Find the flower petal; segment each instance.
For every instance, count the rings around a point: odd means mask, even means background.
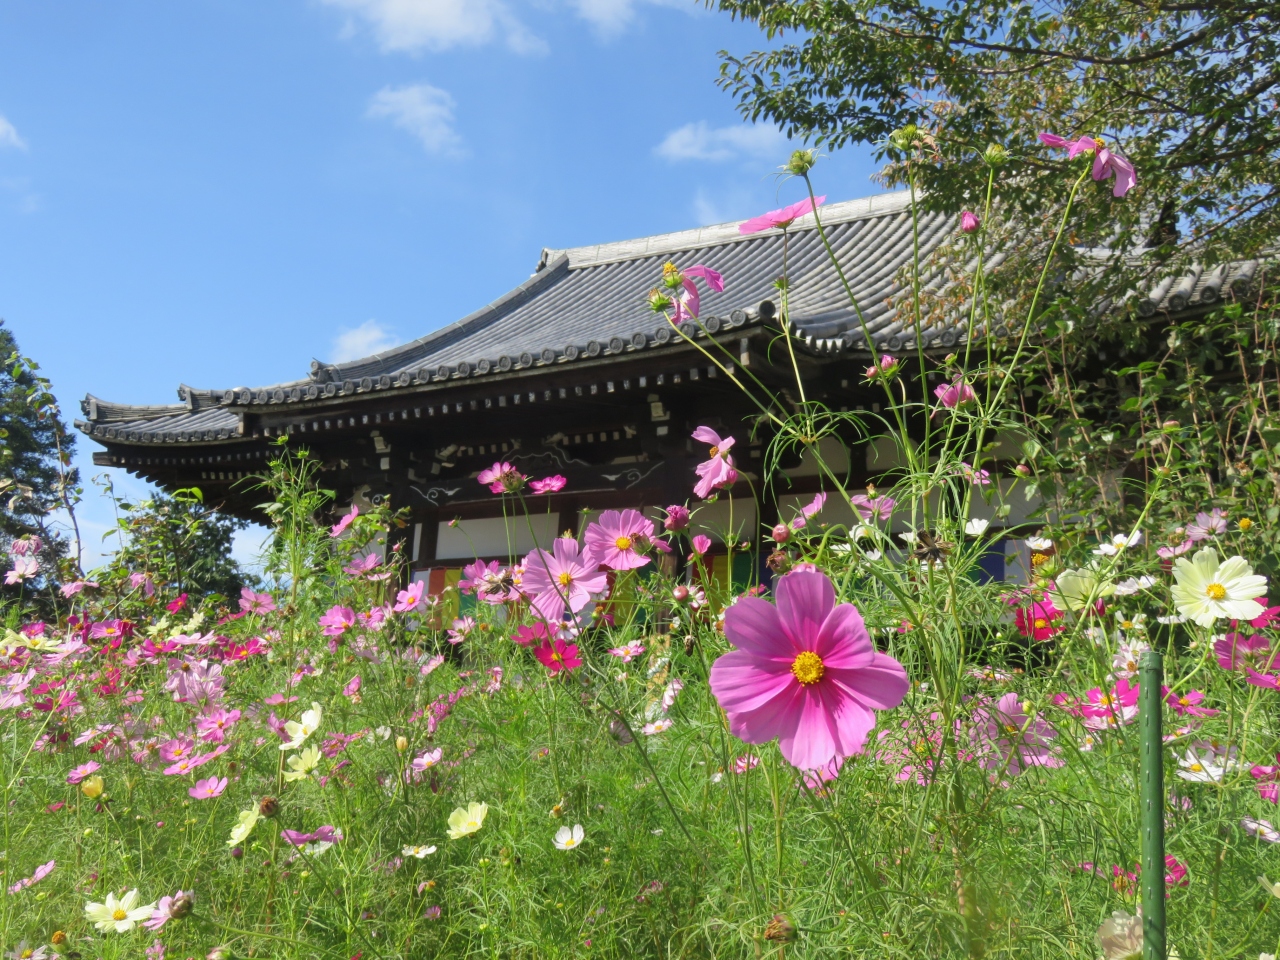
[[[846,694],[871,709],[883,710],[897,707],[905,697],[910,685],[904,668],[897,660],[885,654],[876,652],[870,664],[855,670],[844,670],[837,668],[830,668],[824,678],[824,686],[828,678]]]
[[[775,588],[781,628],[798,650],[813,650],[823,623],[835,605],[835,590],[829,579],[824,574],[813,572],[794,572],[785,575],[778,580]]]
[[[725,610],[725,636],[735,646],[758,657],[785,660],[788,667],[799,651],[788,641],[781,624],[778,609],[763,599],[754,597],[745,597]]]
[[[845,603],[836,606],[828,615],[820,627],[813,649],[828,669],[856,669],[871,664],[875,651],[861,615],[854,605]]]

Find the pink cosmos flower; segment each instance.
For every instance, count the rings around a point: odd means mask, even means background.
[[[729,453],[735,441],[732,437],[721,438],[713,429],[701,425],[692,434],[693,439],[710,444],[709,459],[698,465],[695,471],[700,479],[694,489],[695,494],[704,500],[711,497],[714,491],[728,488],[736,481],[738,476],[732,457]]]
[[[40,552],[43,547],[43,542],[39,537],[31,536],[13,540],[8,547],[12,556],[23,556],[34,555]]]
[[[359,703],[359,694],[362,684],[362,678],[358,673],[345,685],[342,691],[343,695],[353,699]]]
[[[356,614],[352,608],[339,605],[335,605],[319,618],[319,625],[325,628],[322,632],[326,636],[339,636],[356,623]]]
[[[688,268],[682,271],[682,284],[685,289],[684,294],[674,300],[675,310],[674,322],[678,324],[687,319],[696,319],[700,314],[700,294],[693,278],[702,278],[714,292],[723,292],[725,287],[721,273],[700,264]]]
[[[275,611],[277,608],[273,598],[269,593],[256,593],[249,588],[242,588],[239,604],[242,611],[252,614],[261,615]]]
[[[1225,670],[1241,671],[1252,668],[1267,671],[1271,669],[1275,660],[1267,638],[1259,634],[1254,634],[1247,637],[1241,633],[1227,633],[1224,637],[1214,642],[1214,652],[1218,663]]]
[[[721,656],[712,666],[709,684],[721,707],[727,712],[733,734],[751,744],[777,739],[784,758],[800,769],[817,769],[837,758],[861,753],[876,719],[874,711],[897,707],[910,687],[901,663],[874,648],[859,611],[851,604],[836,605],[835,589],[825,574],[792,572],[776,581],[777,606],[757,597],[744,597],[725,611],[724,634],[738,649]]]
[[[66,782],[71,785],[77,785],[100,768],[100,764],[94,761],[90,761],[73,768],[66,777]]]
[[[414,758],[411,763],[411,769],[420,774],[424,773],[441,762],[443,753],[443,749],[438,747],[433,750],[428,750],[418,757]]]
[[[863,494],[857,494],[850,497],[851,503],[863,521],[869,521],[873,519],[888,520],[897,502],[887,496],[871,496]]]
[[[1247,834],[1270,843],[1280,843],[1280,831],[1276,830],[1268,820],[1246,817],[1241,820],[1241,825]]]
[[[825,195],[817,198],[806,198],[801,201],[783,208],[769,212],[746,221],[739,226],[739,233],[743,236],[775,228],[788,228],[795,220],[812,212],[826,200]]]
[[[951,383],[941,384],[933,391],[943,407],[952,409],[976,399],[976,394],[972,387],[958,375]]]
[[[1029,767],[1060,767],[1065,763],[1051,744],[1058,734],[1049,723],[1035,714],[1029,714],[1014,692],[1004,694],[995,704],[986,703],[979,706],[973,713],[973,734],[975,751],[979,765],[1001,777],[1018,775]]]
[[[608,648],[607,652],[612,655],[621,659],[623,663],[629,663],[637,657],[643,654],[646,648],[643,644],[637,643],[627,643],[620,647]]]
[[[60,589],[65,599],[81,593],[85,588],[96,588],[100,585],[95,582],[80,580],[68,584],[64,584]]]
[[[196,753],[196,741],[192,738],[185,736],[171,739],[158,745],[157,750],[161,760],[171,763],[180,760],[189,758]]]
[[[984,486],[990,484],[990,473],[985,469],[976,469],[970,464],[966,462],[961,462],[957,468],[957,472],[972,484],[976,486]]]
[[[1280,690],[1280,676],[1271,673],[1263,674],[1256,671],[1250,668],[1246,667],[1246,682],[1252,685],[1263,688],[1275,690]]]
[[[576,614],[591,600],[591,594],[603,591],[607,585],[607,575],[597,570],[590,557],[581,555],[577,542],[572,538],[557,538],[553,544],[553,553],[538,548],[529,553],[524,560],[525,571],[522,584],[525,593],[532,597],[532,606],[545,619],[557,623],[563,619],[566,611]]]
[[[1157,548],[1156,552],[1158,557],[1162,559],[1171,559],[1186,553],[1194,547],[1196,541],[1189,538],[1175,546],[1164,545]]]
[[[736,774],[745,774],[748,770],[756,768],[760,761],[758,757],[750,753],[747,753],[736,758],[733,764],[733,772]]]
[[[693,537],[691,541],[692,551],[691,557],[704,555],[711,548],[712,542],[708,536],[702,534],[698,534]]]
[[[563,490],[567,484],[567,479],[560,475],[554,475],[546,478],[530,481],[530,490],[535,494],[547,494]]]
[[[1136,172],[1131,162],[1109,150],[1094,138],[1083,136],[1072,142],[1052,134],[1042,133],[1038,136],[1042,142],[1051,147],[1068,149],[1068,159],[1073,159],[1080,154],[1090,151],[1094,151],[1094,161],[1091,175],[1095,181],[1101,181],[1114,175],[1113,195],[1121,199],[1136,183]]]
[[[582,662],[578,655],[578,645],[570,644],[558,638],[554,638],[545,641],[538,647],[534,651],[535,656],[553,675],[562,671],[570,671],[580,666]]]
[[[550,636],[551,631],[546,622],[540,621],[532,625],[524,625],[516,629],[511,639],[519,645],[528,647]]]
[[[91,639],[110,639],[123,636],[126,631],[125,621],[118,619],[108,621],[91,623],[89,634]]]
[[[8,888],[8,892],[12,895],[32,886],[39,882],[50,874],[56,868],[56,860],[51,860],[36,868],[31,877],[25,878],[19,880]]]
[[[1269,600],[1265,597],[1261,597],[1257,599],[1261,606],[1265,608],[1262,614],[1252,620],[1249,621],[1249,625],[1255,629],[1262,629],[1270,625],[1273,621],[1280,620],[1280,606],[1269,606]],[[1233,621],[1233,627],[1236,625]]]
[[[200,739],[211,742],[220,743],[224,741],[226,735],[242,716],[241,711],[237,709],[229,711],[220,707],[215,707],[198,716],[195,721],[195,726]]]
[[[331,527],[331,537],[336,538],[342,535],[360,513],[358,505],[353,505],[350,511],[339,520],[339,522]]]
[[[626,509],[621,511],[607,510],[601,513],[598,520],[588,525],[584,535],[585,553],[594,563],[616,570],[636,569],[649,563],[651,559],[640,552],[650,545],[654,532],[654,524],[635,509]]]
[[[397,601],[392,608],[394,612],[401,613],[409,612],[416,609],[422,605],[423,595],[427,585],[425,581],[420,580],[410,584],[406,590],[402,590],[397,593]]]
[[[135,590],[141,587],[145,597],[149,598],[155,595],[155,586],[153,581],[149,574],[143,573],[134,573],[130,575],[130,589]]]
[[[477,477],[478,482],[489,487],[490,491],[495,494],[516,493],[528,478],[519,472],[512,464],[504,461],[494,463],[490,468],[480,471]]]
[[[878,363],[866,368],[865,378],[872,381],[878,377],[890,377],[895,373],[900,365],[900,361],[889,354],[880,354]]]
[[[967,210],[962,212],[960,219],[960,229],[966,234],[971,234],[977,231],[980,225],[980,219],[977,214]]]
[[[1181,693],[1175,693],[1166,686],[1162,686],[1162,693],[1166,703],[1177,715],[1188,715],[1202,717],[1216,716],[1220,711],[1203,707],[1199,705],[1204,701],[1205,695],[1202,691],[1192,690]]]
[[[162,897],[149,918],[141,924],[149,930],[160,930],[170,919],[178,919],[188,914],[193,897],[192,893],[179,890],[174,895]]]
[[[360,557],[356,558],[350,563],[343,567],[343,572],[352,577],[360,577],[370,573],[382,564],[382,558],[377,553],[370,553]]]
[[[1086,695],[1087,703],[1079,705],[1084,724],[1088,729],[1103,730],[1131,723],[1137,718],[1138,708],[1139,684],[1130,684],[1127,679],[1120,678],[1111,691],[1103,691],[1099,688],[1090,689]]]
[[[688,509],[681,505],[670,505],[665,509],[666,517],[663,522],[664,528],[670,532],[677,532],[686,529],[690,521],[690,514]]]
[[[475,619],[471,617],[461,617],[452,621],[450,628],[445,635],[448,642],[455,645],[464,641],[476,627],[477,623]]]
[[[1054,621],[1062,617],[1063,613],[1049,599],[1040,601],[1034,601],[1028,606],[1018,608],[1015,614],[1015,625],[1018,631],[1023,637],[1040,641],[1048,640],[1064,628],[1054,625]]]
[[[227,778],[214,776],[206,779],[196,781],[193,787],[188,789],[189,796],[195,799],[212,799],[221,795],[225,790],[228,784]]]

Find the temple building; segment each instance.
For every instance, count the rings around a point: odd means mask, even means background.
[[[759,482],[768,434],[751,402],[708,358],[707,353],[786,398],[796,395],[792,360],[781,337],[776,280],[782,273],[785,242],[792,332],[807,396],[837,410],[878,412],[883,393],[863,380],[870,353],[846,292],[810,215],[789,228],[743,236],[735,223],[593,246],[543,250],[530,280],[468,316],[395,349],[347,363],[312,362],[306,377],[269,386],[206,389],[180,385],[177,405],[131,406],[86,396],[78,428],[106,449],[93,455],[96,465],[122,468],[163,488],[200,487],[207,502],[251,519],[261,498],[249,479],[263,471],[280,436],[308,449],[323,463],[322,483],[338,493],[338,504],[380,502],[411,509],[411,567],[436,589],[476,555],[502,559],[579,526],[587,512],[627,506],[650,510],[691,499],[695,467],[707,454],[689,435],[700,424],[734,436],[741,482],[698,515],[699,526],[721,542],[724,534],[758,542],[760,527],[823,487],[817,466],[800,458],[785,462],[770,491]],[[915,337],[898,316],[902,277],[917,241],[923,258],[955,232],[954,218],[924,213],[914,229],[907,193],[894,193],[822,207],[822,224],[880,352],[916,351]],[[726,290],[702,298],[702,324],[690,344],[645,302],[669,260],[684,268],[700,262],[724,274]],[[1207,308],[1234,285],[1247,285],[1257,264],[1244,263],[1161,284],[1138,305],[1145,314]],[[569,481],[561,493],[531,498],[533,525],[513,524],[510,544],[500,501],[475,477],[499,459],[531,476],[562,475]],[[849,437],[824,440],[823,456],[854,490],[892,467],[883,448]],[[970,332],[946,323],[921,331],[922,348],[938,358],[954,351]],[[832,519],[852,520],[848,505],[832,504]]]

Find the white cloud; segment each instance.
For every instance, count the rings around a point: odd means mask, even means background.
[[[342,330],[334,339],[332,346],[332,361],[338,363],[364,358],[397,345],[398,341],[393,332],[374,319],[369,319],[357,327]]]
[[[570,5],[580,17],[595,27],[602,37],[608,38],[618,36],[635,18],[636,7],[641,0],[569,0]],[[698,4],[693,0],[642,0],[650,4],[683,9],[691,13],[697,12]]]
[[[0,148],[9,147],[26,150],[28,146],[18,133],[16,129],[10,121],[2,115],[0,115]]]
[[[401,52],[441,51],[455,46],[485,44],[501,33],[509,48],[519,53],[545,53],[546,44],[531,33],[512,13],[503,0],[321,0],[327,5],[347,11],[369,25],[383,50]]]
[[[744,125],[711,129],[705,121],[688,124],[671,132],[654,150],[657,155],[672,162],[691,160],[721,162],[744,156],[780,156],[787,142],[785,135],[775,126],[764,124]]]
[[[385,87],[373,96],[368,108],[368,116],[389,119],[397,126],[417,137],[428,153],[446,156],[457,156],[463,154],[462,139],[453,127],[455,102],[449,92],[424,83],[395,88]]]

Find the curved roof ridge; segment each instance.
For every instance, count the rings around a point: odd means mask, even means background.
[[[732,242],[749,240],[761,234],[740,234],[739,229],[746,219],[652,236],[592,245],[566,248],[544,248],[540,266],[553,263],[562,257],[567,257],[571,269],[711,246],[721,246]],[[823,205],[819,209],[824,226],[899,212],[910,205],[910,191],[895,191],[868,197]],[[814,229],[813,221],[804,221],[795,231]]]

